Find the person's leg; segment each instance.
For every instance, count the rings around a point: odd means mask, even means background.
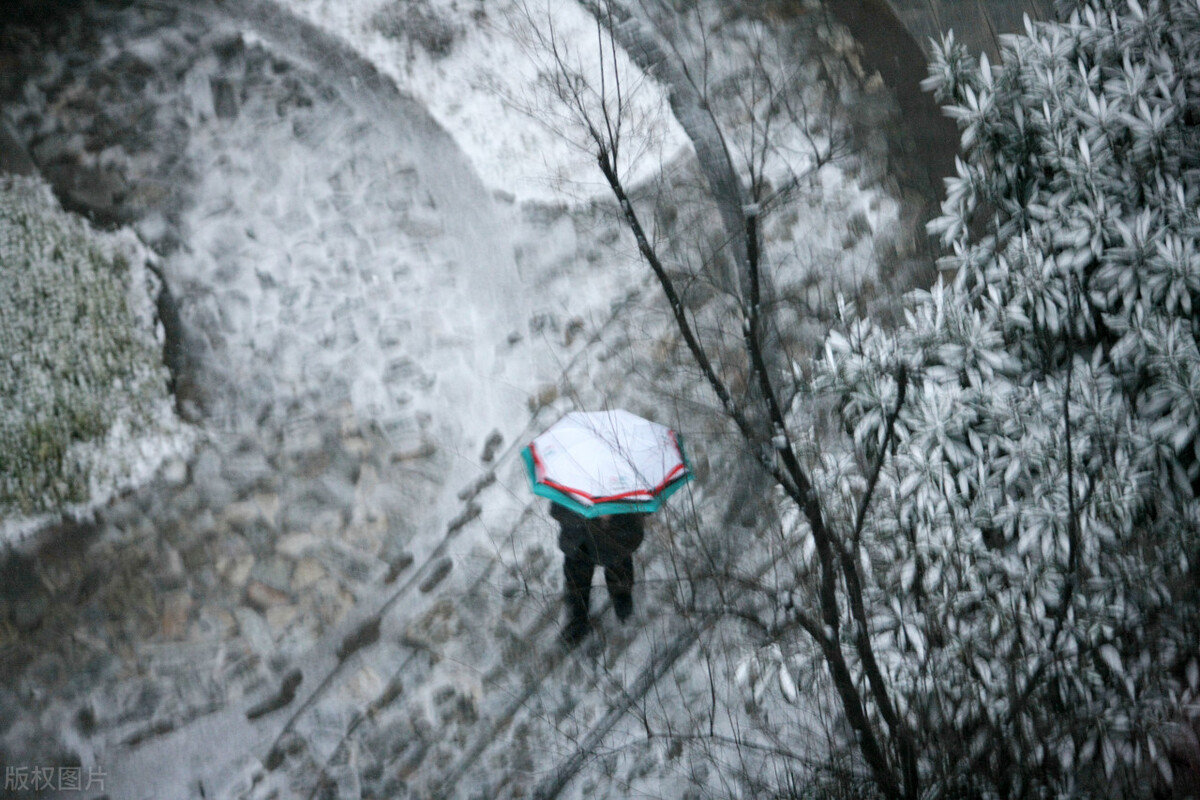
[[[632,555],[628,555],[613,562],[605,567],[605,577],[608,590],[617,617],[623,621],[629,618],[633,610],[632,590],[633,582],[633,564]]]
[[[589,602],[594,565],[591,559],[582,553],[564,557],[564,598],[568,611],[568,620],[563,632],[563,637],[570,645],[578,642],[589,630],[588,620]]]

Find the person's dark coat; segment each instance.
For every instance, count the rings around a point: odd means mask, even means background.
[[[551,516],[560,523],[559,547],[568,558],[584,557],[601,566],[612,566],[631,556],[644,539],[644,514],[637,513],[615,514],[603,519],[589,519],[557,503],[551,503]]]
[[[570,615],[562,636],[568,644],[575,644],[589,631],[588,614],[592,577],[596,566],[603,566],[607,588],[618,619],[627,620],[632,613],[633,562],[632,555],[644,538],[644,514],[636,513],[610,515],[603,518],[589,519],[553,502],[550,514],[560,523],[559,546],[564,554],[564,598]]]

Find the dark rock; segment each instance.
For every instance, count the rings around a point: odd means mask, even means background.
[[[134,129],[133,124],[139,115],[135,109],[124,106],[117,106],[100,112],[93,121],[84,141],[84,149],[90,152],[98,152],[110,147],[117,148],[127,156],[126,142],[132,142],[136,151],[145,151],[145,147],[141,146],[143,137]]]
[[[5,173],[30,176],[37,173],[36,166],[20,142],[15,133],[4,119],[0,116],[0,173]]]
[[[447,557],[443,557],[435,565],[430,573],[420,585],[419,590],[423,593],[427,593],[433,590],[452,570],[453,562]]]
[[[481,455],[481,462],[490,464],[494,459],[497,451],[503,442],[503,437],[498,430],[493,430],[489,435],[485,442],[483,451]]]
[[[106,101],[116,96],[121,84],[120,78],[113,68],[112,62],[94,67],[87,76],[87,91],[84,97],[71,98],[73,108],[87,112],[98,112],[100,105],[98,101],[102,98]]]
[[[213,34],[213,39],[205,43],[222,61],[228,62],[243,54],[246,49],[245,43],[240,33],[234,33],[222,31]]]
[[[374,572],[382,566],[378,560],[371,556],[348,548],[332,546],[325,547],[321,556],[322,563],[352,583],[359,584],[370,581]]]
[[[210,406],[199,378],[199,355],[185,329],[177,302],[162,272],[151,265],[151,269],[159,279],[160,287],[156,300],[156,312],[164,331],[163,359],[170,375],[170,388],[175,398],[176,411],[185,419],[191,422],[198,422]]]
[[[185,543],[179,552],[185,571],[196,571],[212,563],[212,554],[209,547],[203,539],[198,538]]]
[[[861,212],[856,212],[847,222],[847,230],[842,243],[844,248],[848,249],[854,246],[859,241],[872,233],[871,228],[868,218]]]
[[[402,572],[412,565],[414,558],[412,554],[408,552],[403,552],[390,563],[384,582],[388,584],[393,583]]]
[[[130,189],[123,176],[115,171],[65,163],[57,163],[44,166],[45,176],[66,209],[85,216],[99,226],[114,227],[132,222],[127,210],[119,204]]]
[[[380,620],[378,616],[366,621],[344,639],[340,646],[337,653],[339,661],[343,661],[359,650],[376,642],[380,636]]]
[[[104,584],[108,576],[102,568],[94,566],[87,572],[77,588],[73,604],[80,606],[85,605]]]
[[[33,645],[18,639],[15,643],[11,643],[0,649],[0,675],[19,675],[32,664],[38,652]]]
[[[0,736],[1,738],[20,716],[22,706],[15,693],[0,686]],[[1,764],[4,759],[0,759]]]
[[[260,611],[264,611],[270,607],[289,603],[291,599],[288,594],[257,580],[249,582],[246,591],[246,600],[249,605]]]
[[[20,599],[13,603],[12,611],[13,623],[20,632],[30,632],[39,628],[49,608],[49,598],[43,594],[37,594],[32,597]]]
[[[41,585],[36,572],[36,564],[31,558],[15,551],[8,550],[0,555],[0,598],[11,600],[17,600],[28,597],[37,592]]]
[[[84,141],[81,135],[59,130],[33,141],[28,154],[45,169],[52,165],[62,165],[65,169],[79,164],[83,151]]]
[[[216,115],[219,119],[232,120],[238,117],[238,99],[233,85],[228,78],[215,77],[210,79],[210,83]]]
[[[304,739],[292,732],[287,732],[270,750],[263,762],[264,767],[269,771],[273,771],[281,765],[288,756],[298,754],[304,751],[306,745]]]
[[[155,76],[155,67],[129,51],[121,51],[106,67],[108,72],[117,78],[115,83],[127,92],[136,96],[143,92],[147,84]]]
[[[106,681],[111,680],[122,668],[119,658],[111,653],[104,653],[95,655],[82,664],[74,664],[68,683],[64,687],[63,695],[87,694]]]
[[[247,718],[252,720],[270,713],[286,706],[295,699],[296,691],[302,682],[303,676],[299,669],[293,669],[284,676],[278,692],[251,707],[246,713]],[[275,761],[269,755],[268,761]],[[275,768],[267,764],[268,769]],[[275,766],[282,761],[281,757]]]

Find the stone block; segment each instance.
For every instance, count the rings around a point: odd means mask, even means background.
[[[239,632],[254,653],[261,655],[266,655],[274,650],[274,638],[266,621],[259,613],[248,607],[243,606],[234,610],[234,615],[237,621]]]
[[[289,604],[287,605],[273,605],[265,610],[265,616],[268,626],[277,634],[286,630],[299,615],[299,607]]]
[[[217,572],[231,585],[236,588],[241,588],[245,585],[256,562],[255,556],[251,554],[243,554],[234,556],[222,556],[218,558],[216,564]]]
[[[264,612],[268,609],[290,603],[291,599],[287,593],[258,580],[252,580],[246,587],[246,602],[256,610]]]
[[[305,532],[283,535],[276,541],[275,550],[277,554],[293,559],[299,559],[320,546],[324,540],[311,533]]]
[[[193,603],[193,599],[187,591],[180,590],[168,593],[164,598],[161,625],[161,631],[163,636],[169,639],[182,639],[187,635],[190,614]]]
[[[312,586],[326,576],[327,572],[320,561],[312,557],[305,557],[300,559],[293,571],[291,585],[293,591],[299,593]]]

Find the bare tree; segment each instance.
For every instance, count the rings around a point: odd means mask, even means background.
[[[776,291],[764,250],[763,223],[807,178],[844,151],[844,143],[832,135],[824,139],[813,134],[814,110],[795,76],[765,68],[765,46],[750,54],[755,69],[740,81],[735,97],[736,110],[746,122],[735,140],[718,113],[705,45],[701,64],[692,64],[678,48],[658,34],[645,16],[617,0],[593,0],[587,4],[597,21],[596,59],[588,73],[549,26],[530,8],[525,8],[533,43],[548,59],[547,82],[581,130],[641,256],[658,281],[687,352],[760,471],[803,519],[816,554],[813,606],[778,600],[780,585],[803,586],[810,582],[807,573],[781,577],[778,569],[747,579],[721,575],[721,604],[708,612],[743,620],[774,641],[801,629],[818,651],[859,752],[882,795],[898,798],[917,798],[920,790],[913,736],[897,707],[869,634],[869,612],[863,591],[861,535],[880,469],[888,453],[908,381],[903,369],[894,376],[898,389],[883,439],[850,519],[829,520],[830,504],[817,489],[788,419],[795,390],[792,353],[771,318]],[[681,270],[673,257],[677,243],[650,222],[627,181],[626,151],[637,132],[631,129],[628,79],[620,64],[618,47],[631,54],[640,66],[668,87],[672,110],[693,143],[710,202],[716,207],[722,231],[713,253],[699,260],[722,297],[716,305],[738,330],[738,347],[731,349],[724,324],[712,330],[684,295],[697,271]],[[804,159],[782,159],[790,168],[781,179],[778,164],[786,129],[809,147]],[[763,597],[769,598],[770,614],[761,612]]]

